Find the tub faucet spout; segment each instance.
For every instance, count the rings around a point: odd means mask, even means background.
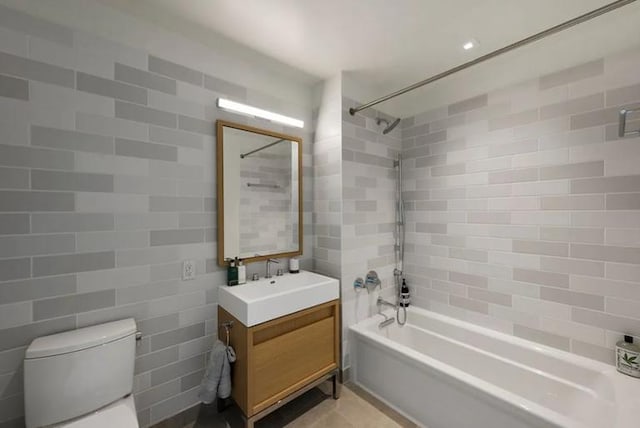
[[[378,297],[377,302],[376,302],[379,309],[381,309],[382,306],[387,306],[397,309],[397,305],[387,301],[380,297]]]
[[[380,297],[379,296],[377,300],[378,314],[383,316],[384,320],[378,324],[378,328],[381,329],[393,323],[396,320],[392,317],[388,317],[383,311],[382,313],[383,306],[389,306],[395,308],[397,306],[393,304],[387,301],[386,301]]]
[[[388,317],[384,314],[382,314],[385,318],[385,320],[384,320],[378,324],[378,328],[381,329],[395,322],[395,319],[392,317]]]

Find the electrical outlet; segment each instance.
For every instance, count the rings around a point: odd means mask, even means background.
[[[195,265],[195,261],[191,260],[184,260],[183,263],[182,279],[183,281],[196,279],[195,278],[195,273],[196,275],[195,269],[196,269]]]

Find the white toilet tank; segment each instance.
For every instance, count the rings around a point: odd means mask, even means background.
[[[27,428],[39,427],[55,424],[85,415],[111,403],[131,393],[133,388],[136,325],[134,319],[126,319],[38,338],[33,341],[26,351],[24,366],[25,419]]]

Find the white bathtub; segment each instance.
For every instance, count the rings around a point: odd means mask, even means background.
[[[350,327],[350,335],[353,381],[360,386],[418,424],[430,428],[466,428],[572,427],[589,428],[640,428],[640,380],[617,373],[614,367],[428,311],[411,307],[408,312],[408,322],[405,326],[393,325],[379,329],[378,324],[384,317],[377,315]]]

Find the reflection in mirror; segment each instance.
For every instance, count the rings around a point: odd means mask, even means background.
[[[224,259],[235,258],[259,260],[265,257],[289,256],[301,254],[301,170],[300,139],[242,125],[218,121],[218,156],[222,155],[218,173],[219,187],[219,214],[219,231],[222,231],[219,241],[219,262],[223,265]]]

